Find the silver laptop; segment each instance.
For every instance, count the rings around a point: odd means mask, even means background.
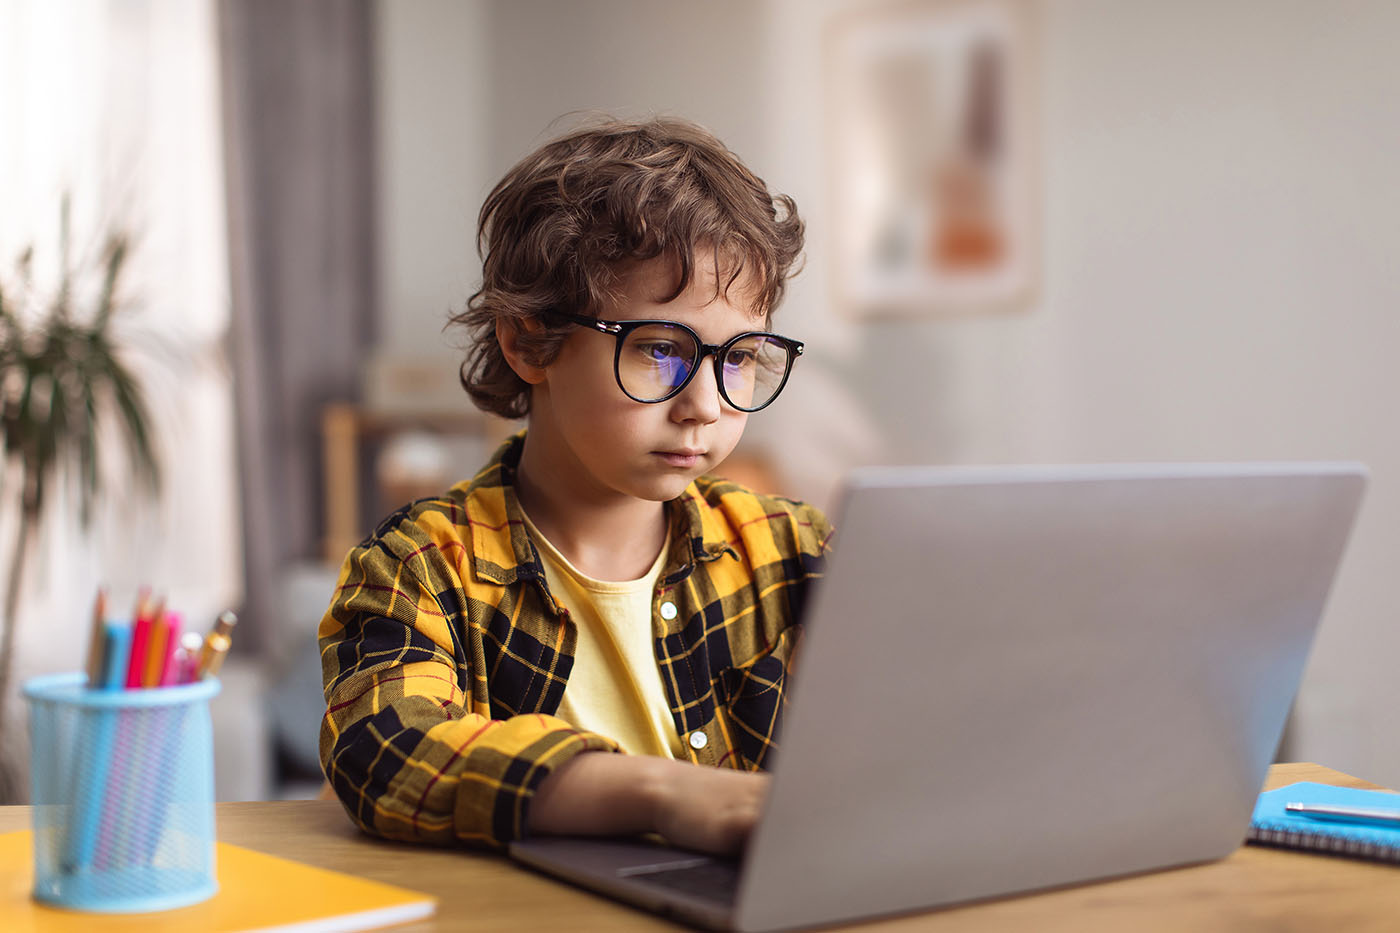
[[[1365,468],[1352,463],[1137,466],[866,469],[850,477],[839,509],[836,553],[813,600],[766,808],[741,861],[716,859],[633,840],[534,837],[511,846],[514,858],[554,875],[700,926],[754,931],[793,928],[903,912],[1220,858],[1239,846],[1279,739],[1365,485]]]

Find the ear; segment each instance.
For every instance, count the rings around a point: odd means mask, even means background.
[[[529,363],[518,344],[522,328],[529,333],[539,328],[539,323],[532,321],[526,321],[520,326],[504,318],[497,318],[495,331],[498,343],[507,362],[515,373],[527,384],[536,385],[544,382],[546,373],[545,368]]]

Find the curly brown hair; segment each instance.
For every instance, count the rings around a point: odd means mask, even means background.
[[[487,197],[479,216],[478,249],[484,260],[482,286],[448,325],[464,326],[473,341],[460,370],[461,383],[478,407],[508,418],[523,418],[530,409],[530,386],[511,369],[495,336],[498,320],[517,328],[520,347],[532,365],[549,365],[572,329],[548,311],[597,316],[608,304],[623,276],[636,263],[664,256],[677,270],[676,285],[664,301],[674,300],[690,286],[696,261],[706,254],[715,262],[718,295],[751,269],[755,315],[767,318],[779,303],[803,247],[804,226],[792,197],[770,194],[766,184],[705,128],[679,118],[653,118],[636,122],[608,121],[581,127],[542,146],[513,167]]]

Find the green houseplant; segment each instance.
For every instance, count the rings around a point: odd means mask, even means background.
[[[9,513],[11,501],[18,505],[12,549],[4,582],[3,631],[0,635],[0,750],[5,749],[5,711],[14,664],[18,604],[27,560],[44,517],[49,494],[56,482],[67,480],[77,487],[81,527],[89,526],[95,499],[105,484],[101,453],[118,439],[130,455],[129,482],[153,493],[159,489],[160,471],[144,397],[112,326],[121,306],[119,288],[129,249],[129,236],[117,230],[107,233],[98,257],[75,262],[72,254],[68,197],[61,204],[57,286],[49,294],[36,287],[33,272],[34,246],[20,253],[11,281],[0,280],[0,473],[0,505]],[[0,795],[13,797],[16,774],[0,774]],[[0,753],[0,772],[14,758]]]

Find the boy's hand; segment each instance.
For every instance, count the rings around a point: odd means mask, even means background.
[[[768,774],[740,772],[654,757],[591,752],[579,755],[552,773],[538,788],[529,812],[529,831],[544,834],[610,835],[658,832],[674,845],[715,854],[736,855],[741,851],[761,811],[770,781]]]
[[[761,812],[770,782],[770,775],[694,765],[683,762],[667,762],[676,766],[662,787],[661,800],[656,811],[656,830],[672,844],[686,848],[718,854],[736,855],[741,852]]]

